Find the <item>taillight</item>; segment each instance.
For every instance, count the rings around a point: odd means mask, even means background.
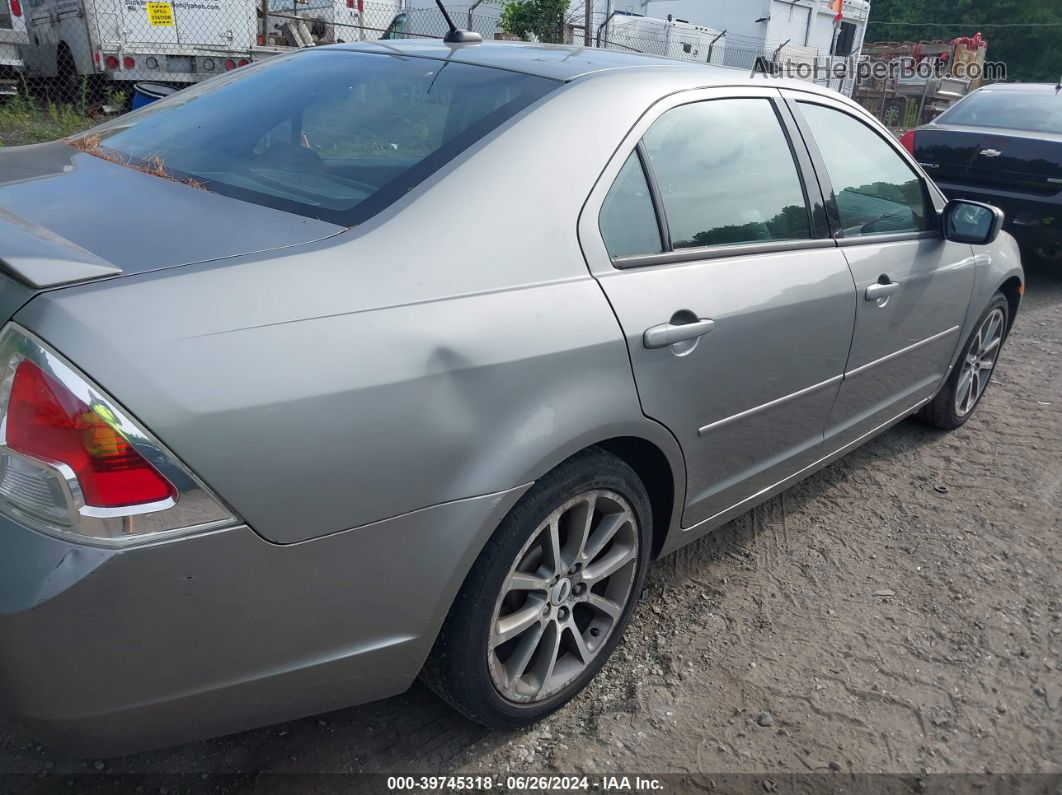
[[[126,55],[123,59],[123,67],[128,70],[130,70],[134,68],[136,64],[134,58]]]
[[[117,56],[112,55],[108,55],[105,59],[105,65],[107,69],[113,70],[119,68],[119,61]]]
[[[913,155],[915,152],[915,140],[916,132],[913,128],[902,134],[900,141],[901,145],[910,153]]]
[[[110,545],[153,539],[159,535],[220,527],[236,520],[196,478],[106,395],[39,340],[11,323],[0,334],[0,513],[41,531]]]
[[[124,507],[172,500],[176,495],[175,488],[132,446],[112,423],[114,419],[102,405],[90,407],[55,378],[27,359],[18,364],[13,378],[6,416],[6,443],[13,450],[39,459],[68,466],[76,477],[86,505],[104,508]]]
[[[21,17],[22,13],[22,9],[20,0],[10,0],[9,4],[11,13],[15,17]]]
[[[238,65],[242,67],[243,66],[245,66],[249,64],[249,60],[245,59],[241,59],[238,61]]]
[[[224,63],[224,67],[226,71],[230,71],[236,68],[236,64],[234,60],[230,59],[226,59]]]

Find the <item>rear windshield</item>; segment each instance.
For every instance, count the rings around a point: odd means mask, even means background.
[[[220,194],[346,226],[358,224],[386,207],[487,133],[561,84],[553,80],[456,62],[336,49],[321,49],[273,59],[181,91],[143,110],[98,128],[72,143],[85,151]]]
[[[1001,128],[1038,132],[1062,133],[1062,95],[1050,90],[1044,92],[996,91],[987,90],[975,93],[941,116],[938,121],[948,124]]]

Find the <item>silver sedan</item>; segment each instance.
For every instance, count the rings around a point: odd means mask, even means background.
[[[428,42],[325,46],[236,70],[66,141],[0,151],[0,623],[0,706],[47,742],[87,754],[117,753],[239,730],[401,693],[420,675],[455,708],[491,727],[520,727],[559,709],[595,676],[620,641],[653,560],[705,534],[914,413],[939,429],[962,426],[982,397],[1018,308],[1024,282],[1018,250],[992,206],[946,199],[890,134],[850,100],[808,83],[751,77],[738,71],[613,52],[516,44]]]

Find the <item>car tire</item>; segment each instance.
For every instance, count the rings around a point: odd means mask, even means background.
[[[983,396],[997,364],[999,353],[1006,338],[1009,321],[1009,304],[1004,296],[997,292],[979,318],[944,386],[936,396],[919,411],[918,418],[932,427],[947,430],[957,429],[967,421]]]
[[[536,482],[504,519],[475,562],[454,603],[424,667],[421,678],[443,699],[475,722],[494,728],[514,728],[534,723],[562,707],[592,680],[620,641],[644,587],[652,543],[652,510],[644,485],[628,464],[597,447],[573,456]],[[603,573],[625,559],[610,575]]]

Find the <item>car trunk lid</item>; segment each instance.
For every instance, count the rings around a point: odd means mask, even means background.
[[[62,142],[0,150],[0,262],[5,275],[32,289],[44,289],[82,281],[139,273],[291,246],[320,239],[342,231],[343,227],[230,198],[150,174],[76,150]]]
[[[916,158],[933,178],[940,182],[1043,195],[1052,195],[1062,190],[1062,136],[1010,130],[952,126],[931,126],[916,131],[914,146]]]

